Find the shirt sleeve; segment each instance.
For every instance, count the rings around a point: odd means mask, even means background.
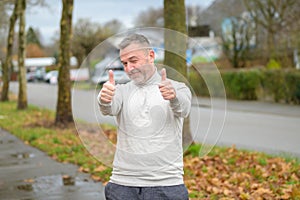
[[[175,116],[180,117],[186,118],[189,115],[191,107],[191,99],[192,97],[190,89],[183,83],[176,83],[174,85],[176,93],[176,98],[170,100],[170,106],[173,111]]]
[[[115,92],[115,94],[111,103],[103,103],[100,101],[101,89],[97,97],[98,105],[99,103],[100,110],[103,115],[107,115],[116,116],[120,112],[122,105],[122,101],[121,89],[120,89],[117,84]]]

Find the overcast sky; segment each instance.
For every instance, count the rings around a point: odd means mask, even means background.
[[[75,24],[79,18],[86,18],[93,22],[103,24],[114,19],[121,21],[127,28],[133,28],[134,20],[140,12],[144,11],[151,7],[154,8],[158,8],[163,7],[163,0],[95,0],[74,0],[73,17],[73,23]],[[42,43],[46,44],[50,43],[55,34],[59,34],[60,21],[62,8],[61,0],[45,0],[50,7],[51,8],[44,8],[38,7],[27,10],[26,19],[26,24],[27,28],[30,26],[40,31],[42,38]],[[185,5],[199,5],[203,7],[207,7],[214,0],[185,0]]]

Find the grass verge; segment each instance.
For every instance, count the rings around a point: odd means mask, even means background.
[[[189,191],[190,199],[278,199],[300,199],[300,166],[299,161],[290,157],[287,159],[280,157],[276,157],[257,152],[237,150],[236,148],[215,147],[207,156],[199,157],[200,144],[194,144],[189,147],[184,156],[184,179]],[[16,110],[16,102],[12,101],[10,102],[0,102],[0,127],[17,136],[26,143],[39,149],[45,152],[54,159],[60,162],[72,163],[79,166],[79,170],[90,174],[93,179],[97,181],[107,182],[111,173],[111,168],[107,167],[99,162],[85,149],[78,136],[75,128],[60,129],[53,126],[54,118],[54,113],[48,110],[30,106],[26,111],[20,111]],[[110,126],[103,126],[102,129],[106,132],[115,134],[115,130]]]

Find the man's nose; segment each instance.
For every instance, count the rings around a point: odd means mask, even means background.
[[[127,70],[130,71],[136,67],[133,66],[135,65],[130,62],[128,62],[127,65]]]

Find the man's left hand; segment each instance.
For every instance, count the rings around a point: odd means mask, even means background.
[[[159,89],[161,93],[163,98],[166,100],[171,100],[175,98],[176,98],[176,93],[175,89],[172,84],[170,80],[167,79],[167,76],[165,68],[164,67],[161,71],[161,75],[162,79],[160,84],[159,85]]]

